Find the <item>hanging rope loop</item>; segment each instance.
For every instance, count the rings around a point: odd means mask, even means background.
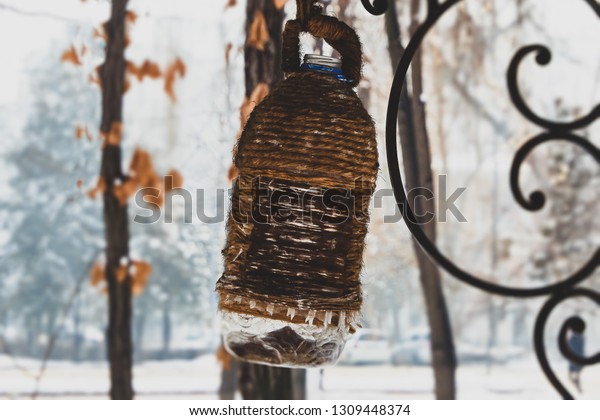
[[[296,0],[297,7],[296,20],[299,21],[303,31],[308,31],[308,23],[311,17],[321,15],[323,11],[322,5],[317,4],[318,0]]]
[[[295,20],[289,20],[286,24],[283,34],[282,53],[282,68],[284,72],[291,73],[300,69],[300,33],[307,32],[317,38],[322,38],[342,55],[342,70],[348,79],[352,80],[351,85],[355,86],[360,82],[362,63],[362,54],[360,41],[357,34],[351,27],[334,17],[322,15],[322,7],[316,4],[316,0],[297,0],[297,15]]]

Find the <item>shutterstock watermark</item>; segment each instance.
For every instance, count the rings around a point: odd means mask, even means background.
[[[387,224],[400,222],[405,214],[402,203],[396,203],[392,188],[377,189],[369,201],[370,191],[359,181],[350,189],[335,189],[317,188],[304,184],[261,177],[256,177],[245,188],[237,185],[232,188],[212,190],[175,188],[164,196],[164,206],[159,207],[154,204],[163,192],[155,188],[142,188],[135,195],[135,215],[133,221],[140,224],[173,223],[173,214],[183,212],[183,223],[201,222],[207,224],[223,223],[227,218],[234,187],[238,189],[235,217],[237,222],[246,223],[264,224],[297,222],[318,224],[327,223],[333,224],[346,223],[352,219],[360,219],[369,214],[373,217],[380,217],[381,213],[375,210],[383,210],[383,222]],[[407,192],[407,200],[414,214],[414,223],[447,222],[449,217],[461,223],[467,222],[457,203],[467,188],[461,187],[448,192],[447,175],[438,175],[437,194],[426,188],[416,188]],[[165,182],[168,186],[171,180],[166,176]]]

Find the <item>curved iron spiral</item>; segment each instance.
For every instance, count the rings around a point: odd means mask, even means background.
[[[552,132],[566,132],[586,127],[600,117],[600,103],[588,114],[574,121],[566,123],[552,121],[539,116],[529,108],[522,96],[518,86],[518,69],[524,58],[532,52],[537,52],[536,58],[536,62],[540,65],[544,66],[550,63],[552,57],[550,49],[543,45],[536,44],[523,47],[517,52],[511,61],[507,74],[508,88],[513,103],[523,116],[535,124]]]
[[[364,8],[370,13],[374,15],[382,15],[387,10],[388,6],[387,0],[374,0],[372,5],[370,1],[371,0],[361,0],[362,3]]]
[[[573,399],[572,395],[560,381],[552,369],[547,358],[544,342],[544,332],[547,321],[554,308],[567,299],[578,297],[584,297],[593,300],[596,304],[600,305],[600,293],[590,289],[580,288],[575,288],[553,296],[544,304],[537,317],[534,329],[534,344],[538,360],[547,378],[564,399]],[[568,332],[573,331],[581,334],[585,329],[586,324],[584,320],[577,316],[572,316],[563,323],[559,333],[558,342],[561,353],[569,360],[581,365],[590,365],[600,363],[600,352],[590,357],[586,357],[573,353],[568,344]]]
[[[535,191],[531,193],[528,201],[524,196],[519,186],[519,175],[522,165],[532,150],[544,143],[557,140],[567,141],[577,145],[586,150],[600,165],[600,150],[589,141],[573,133],[567,133],[545,132],[534,137],[521,146],[516,154],[511,167],[510,178],[510,186],[516,201],[524,208],[531,211],[536,211],[542,209],[545,203],[545,195],[540,191]]]

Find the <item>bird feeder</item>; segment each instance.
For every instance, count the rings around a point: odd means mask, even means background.
[[[361,79],[361,44],[353,29],[333,17],[320,15],[320,9],[309,2],[298,1],[298,18],[287,22],[283,36],[283,68],[286,76],[252,112],[239,140],[235,161],[239,174],[234,182],[230,212],[228,217],[226,246],[223,252],[225,267],[217,286],[225,347],[232,355],[251,362],[288,366],[317,366],[335,363],[348,337],[356,328],[362,300],[360,278],[365,237],[369,218],[368,205],[375,186],[378,164],[376,137],[373,122],[353,89]],[[326,41],[342,55],[341,61],[319,56],[308,56],[300,63],[299,34],[307,32]]]

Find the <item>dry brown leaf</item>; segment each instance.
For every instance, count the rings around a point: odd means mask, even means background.
[[[288,0],[273,0],[274,2],[274,4],[277,10],[279,10],[283,9],[287,1]]]
[[[146,185],[142,186],[145,188],[148,188],[148,190],[144,191],[144,200],[148,203],[152,204],[159,208],[163,206],[164,202],[164,185],[159,175],[153,172],[150,175]]]
[[[237,0],[228,0],[228,2],[225,7],[225,9],[232,7],[233,7],[237,4]]]
[[[154,63],[149,60],[145,60],[142,65],[138,70],[138,75],[137,73],[138,80],[142,81],[144,77],[149,77],[153,79],[156,79],[162,76],[162,73],[159,66],[155,63]]]
[[[230,53],[233,47],[233,44],[231,43],[227,43],[225,49],[225,60],[227,65],[229,65],[230,59]]]
[[[223,345],[220,345],[216,353],[216,357],[217,361],[221,364],[223,369],[227,372],[231,367],[231,357]]]
[[[105,28],[106,23],[105,23],[100,26],[101,27],[95,28],[94,27],[93,36],[104,40],[105,42],[108,39]]]
[[[79,125],[77,125],[75,129],[75,136],[77,140],[79,140],[83,137],[85,133],[85,129],[83,126]]]
[[[239,172],[237,167],[235,164],[231,164],[231,165],[228,171],[228,178],[229,182],[232,182],[238,176]]]
[[[149,277],[152,272],[152,266],[148,262],[142,261],[133,261],[132,280],[132,291],[134,295],[138,295],[142,293],[148,282]]]
[[[126,62],[126,72],[137,78],[141,82],[146,77],[154,79],[161,78],[162,74],[160,67],[155,63],[149,60],[145,60],[140,67],[129,61]]]
[[[245,127],[247,121],[256,104],[249,101],[249,99],[245,96],[243,99],[240,109],[240,125],[242,128]]]
[[[138,71],[139,71],[137,66],[132,62],[128,60],[126,60],[126,72],[137,77]]]
[[[130,88],[131,86],[131,82],[129,78],[127,77],[126,76],[124,83],[123,90],[123,94],[126,94]]]
[[[242,128],[244,127],[250,115],[258,103],[259,103],[267,96],[269,92],[269,86],[265,83],[258,83],[251,94],[250,98],[244,97],[240,110],[240,123]]]
[[[175,61],[174,64],[176,71],[179,75],[181,78],[185,77],[187,70],[187,68],[184,62],[178,57]]]
[[[102,87],[101,80],[99,76],[98,69],[96,69],[89,75],[88,80],[91,84],[95,84],[99,86],[100,88]]]
[[[106,188],[106,184],[104,179],[101,175],[98,179],[96,187],[92,188],[93,189],[88,190],[87,194],[91,199],[95,199],[98,194],[103,194]]]
[[[103,281],[105,281],[105,270],[103,264],[97,263],[92,266],[92,267],[90,271],[90,283],[93,287],[97,285]]]
[[[165,175],[165,179],[161,178],[156,172],[153,165],[152,159],[149,153],[141,148],[136,147],[129,166],[131,178],[127,182],[122,185],[115,187],[115,193],[122,204],[140,189],[148,189],[143,191],[143,200],[148,203],[160,207],[164,204],[164,194],[176,188],[181,188],[183,185],[183,177],[177,170],[171,170]],[[171,177],[167,183],[166,177]]]
[[[124,206],[127,202],[128,198],[134,195],[138,189],[139,185],[137,178],[130,178],[120,185],[115,185],[113,188],[113,193],[117,198],[121,206]]]
[[[78,140],[84,137],[91,141],[93,140],[93,137],[88,128],[87,125],[77,125],[75,129],[75,136],[77,140]]]
[[[65,62],[69,62],[77,66],[81,66],[83,64],[82,63],[78,54],[75,48],[76,47],[72,45],[68,50],[63,53],[61,57],[61,61]]]
[[[164,190],[164,186],[163,181],[160,176],[156,173],[152,173],[148,184],[147,187],[153,188],[162,192]]]
[[[157,207],[158,208],[162,207],[164,203],[164,194],[162,194],[160,189],[153,189],[151,193],[152,194],[145,194],[144,197],[144,201]]]
[[[134,24],[136,21],[138,17],[138,16],[134,11],[128,10],[126,13],[126,18],[129,23]]]
[[[173,74],[168,72],[165,78],[164,89],[167,94],[172,101],[175,102],[176,100],[176,96],[174,92],[174,83],[175,79]]]
[[[141,294],[145,288],[146,284],[143,284],[135,283],[133,284],[132,285],[132,294],[135,296],[137,296]]]
[[[146,185],[140,185],[140,188],[142,188],[143,200],[147,203],[155,206],[160,209],[164,203],[164,185],[161,180],[157,173],[151,173],[148,178]]]
[[[130,169],[133,173],[133,177],[137,178],[138,182],[141,187],[155,187],[155,180],[158,176],[155,172],[152,159],[149,153],[141,148],[137,147],[135,150],[130,163]]]
[[[254,102],[256,104],[260,103],[269,93],[269,86],[265,83],[258,83],[251,94],[250,99],[249,97],[250,102]]]
[[[119,265],[115,270],[115,274],[116,280],[120,283],[124,282],[126,280],[128,272],[128,265],[126,264],[124,265]]]
[[[260,51],[264,51],[264,47],[266,43],[270,40],[270,38],[266,21],[264,14],[260,11],[256,11],[254,18],[250,26],[248,34],[247,43],[248,46],[256,48]]]
[[[186,73],[186,67],[183,61],[178,57],[172,64],[168,66],[165,72],[165,82],[164,87],[165,91],[171,99],[172,101],[176,101],[176,96],[174,92],[174,85],[176,76],[183,78]]]
[[[78,179],[76,183],[77,188],[79,189],[81,188],[83,184],[83,180],[82,179]]]
[[[114,121],[111,126],[110,130],[107,136],[105,136],[106,138],[106,143],[109,145],[118,145],[121,143],[122,135],[122,129],[123,131],[122,123],[118,121]]]
[[[169,177],[172,179],[171,180],[168,184],[165,180],[165,193],[167,193],[173,190],[173,189],[182,188],[183,184],[183,177],[179,171],[175,170],[171,170],[166,174],[165,178]]]

